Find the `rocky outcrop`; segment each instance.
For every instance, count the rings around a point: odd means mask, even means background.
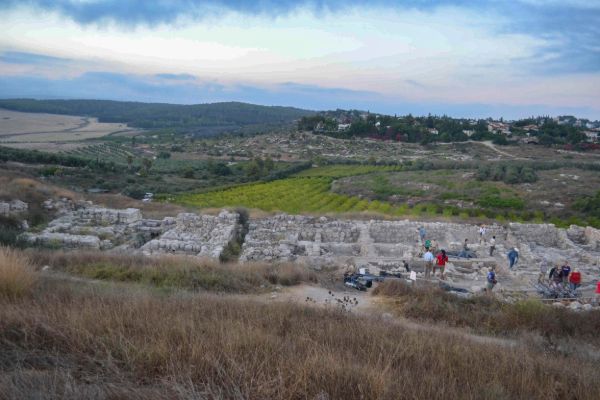
[[[14,215],[22,213],[28,211],[28,204],[20,200],[16,199],[9,202],[0,202],[0,215],[8,216],[9,215]]]
[[[586,243],[590,245],[591,247],[595,249],[599,249],[600,247],[600,230],[592,227],[586,227],[584,231],[584,236]]]

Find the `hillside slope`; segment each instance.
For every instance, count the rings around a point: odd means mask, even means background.
[[[237,102],[231,102],[189,105],[131,102],[103,100],[45,100],[23,99],[6,99],[0,101],[0,108],[16,111],[97,117],[100,122],[114,122],[125,123],[133,127],[149,129],[168,128],[191,130],[209,127],[225,127],[233,129],[256,125],[278,126],[290,124],[303,116],[312,115],[312,111],[290,107],[272,106],[263,106]]]

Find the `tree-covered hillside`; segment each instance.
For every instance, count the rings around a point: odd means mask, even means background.
[[[314,114],[310,111],[291,107],[269,106],[263,106],[237,102],[230,102],[206,104],[186,105],[113,101],[103,100],[45,100],[23,99],[0,100],[0,108],[16,111],[97,117],[100,122],[112,122],[127,123],[129,126],[148,129],[160,129],[165,128],[184,129],[189,132],[199,128],[212,127],[219,127],[233,129],[256,125],[271,126],[289,125],[301,117]]]

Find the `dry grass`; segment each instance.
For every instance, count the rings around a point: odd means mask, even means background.
[[[280,264],[258,263],[239,264],[235,263],[221,264],[212,260],[191,257],[167,255],[160,257],[148,257],[140,255],[111,254],[95,251],[79,251],[73,252],[38,250],[28,250],[38,266],[48,265],[54,269],[95,279],[99,279],[149,284],[154,286],[189,289],[198,289],[227,292],[246,293],[261,291],[271,285],[294,285],[304,282],[316,282],[317,278],[315,273],[304,266],[291,264]]]
[[[489,296],[482,295],[467,299],[461,299],[440,289],[428,287],[412,287],[400,281],[387,281],[376,287],[372,294],[383,296],[391,310],[397,314],[413,319],[445,323],[453,326],[470,328],[477,332],[490,334],[521,334],[527,332],[535,332],[550,340],[558,338],[583,340],[600,346],[599,334],[600,328],[600,312],[596,311],[579,313],[547,306],[534,299],[508,304]]]
[[[160,202],[155,202],[145,203],[140,200],[136,200],[121,194],[88,194],[86,198],[97,204],[110,208],[115,208],[119,209],[126,208],[137,208],[141,210],[145,218],[154,218],[158,219],[168,216],[173,216],[179,213],[186,212],[190,212],[191,208],[181,206],[176,204]]]
[[[6,247],[0,246],[0,297],[11,299],[16,299],[31,294],[37,282],[38,278],[37,273],[32,266],[28,257],[18,251]]]
[[[345,314],[332,310],[310,308],[280,303],[264,304],[213,295],[154,295],[148,291],[124,287],[85,286],[53,281],[45,284],[35,297],[18,302],[4,303],[0,308],[0,399],[80,399],[317,399],[395,399],[399,398],[480,399],[595,399],[600,390],[600,377],[597,366],[566,357],[560,358],[523,348],[514,349],[463,341],[459,338],[438,333],[425,334],[405,330],[390,322]]]

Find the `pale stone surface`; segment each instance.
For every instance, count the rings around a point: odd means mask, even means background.
[[[9,201],[4,201],[0,202],[0,215],[14,215],[28,211],[28,204],[20,200],[16,199]]]
[[[591,291],[600,274],[600,230],[573,226],[562,230],[550,224],[526,224],[490,225],[482,241],[478,225],[438,222],[363,220],[344,220],[322,217],[279,214],[275,216],[250,220],[247,234],[244,239],[240,261],[290,261],[304,263],[314,268],[345,266],[366,267],[376,274],[380,270],[404,272],[402,261],[406,260],[412,269],[421,272],[424,265],[418,228],[422,226],[426,231],[426,239],[432,239],[439,249],[445,249],[453,254],[458,254],[466,238],[476,257],[467,259],[451,256],[446,268],[447,281],[467,287],[484,285],[488,268],[496,266],[500,282],[510,288],[526,288],[539,277],[539,263],[544,259],[554,265],[566,261],[583,273],[582,291]],[[61,210],[60,216],[54,220],[41,233],[24,235],[29,242],[41,245],[56,245],[68,248],[98,248],[102,250],[133,252],[140,251],[146,254],[182,254],[194,256],[219,258],[230,243],[237,240],[242,229],[238,213],[223,211],[217,216],[184,213],[161,219],[144,219],[139,209],[116,210],[97,207],[89,203],[74,203],[58,201],[47,204]],[[514,271],[508,271],[506,253],[512,246],[519,249],[519,261]],[[496,236],[496,249],[493,256],[489,256],[489,239]]]
[[[51,247],[57,247],[71,249],[77,248],[92,249],[100,249],[100,240],[98,237],[90,235],[77,235],[61,233],[44,232],[40,234],[25,234],[24,238],[33,245]]]
[[[412,268],[421,271],[424,265],[421,256],[422,249],[417,229],[422,226],[426,231],[426,239],[434,239],[438,249],[445,249],[456,254],[461,250],[464,240],[468,239],[469,249],[476,253],[476,257],[468,259],[451,256],[446,268],[446,278],[470,288],[469,282],[478,281],[484,284],[489,266],[496,267],[500,279],[507,287],[525,289],[538,279],[540,262],[545,259],[552,264],[568,262],[583,273],[584,282],[594,282],[600,275],[600,253],[593,244],[598,231],[591,228],[572,227],[567,230],[557,228],[551,224],[524,224],[512,223],[507,226],[495,225],[487,226],[487,231],[482,241],[479,235],[479,226],[475,225],[440,222],[339,220],[322,217],[294,216],[282,214],[271,217],[252,220],[242,250],[240,261],[291,261],[303,263],[313,267],[352,265],[356,267],[368,267],[375,273],[379,270],[404,271],[401,260],[406,260]],[[513,247],[519,248],[519,261],[514,271],[508,271],[507,251]],[[492,236],[496,236],[496,248],[493,256],[489,257],[489,241]]]
[[[240,227],[238,214],[224,211],[217,216],[201,215],[189,213],[179,214],[175,220],[168,222],[173,226],[158,238],[150,241],[142,246],[141,250],[146,254],[180,254],[193,255],[202,257],[219,258],[227,245],[235,240]]]

